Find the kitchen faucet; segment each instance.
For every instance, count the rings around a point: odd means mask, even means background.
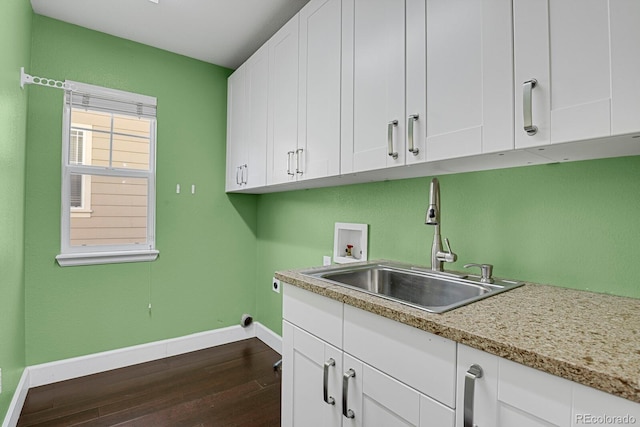
[[[444,253],[440,231],[440,190],[438,178],[433,178],[430,183],[429,204],[426,214],[425,225],[434,225],[434,235],[431,252],[431,271],[444,272],[443,266],[444,262],[455,262],[457,259],[457,255],[451,251],[449,240],[445,238],[446,247],[447,251]]]

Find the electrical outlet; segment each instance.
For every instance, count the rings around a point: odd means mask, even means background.
[[[331,257],[329,256],[323,256],[323,266],[327,266],[331,265]]]
[[[272,280],[272,290],[277,293],[280,293],[280,286],[281,288],[280,280],[274,277]]]

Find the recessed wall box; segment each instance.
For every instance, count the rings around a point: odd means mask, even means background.
[[[333,259],[335,263],[339,264],[346,263],[364,261],[368,260],[367,250],[368,238],[368,224],[342,223],[335,223]]]

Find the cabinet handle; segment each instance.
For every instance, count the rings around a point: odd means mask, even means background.
[[[419,149],[414,147],[414,123],[419,119],[419,115],[415,114],[408,117],[408,140],[409,146],[408,151],[416,157],[419,153]]]
[[[393,159],[397,159],[398,157],[398,153],[393,151],[393,134],[394,129],[398,124],[398,120],[393,120],[388,123],[388,155],[392,157]]]
[[[329,358],[324,364],[323,390],[324,402],[330,405],[335,405],[335,399],[328,395],[328,384],[329,368],[335,366],[335,361],[333,358]]]
[[[300,161],[301,153],[304,151],[302,150],[304,149],[300,148],[295,151],[296,157],[296,174],[302,175],[303,173],[303,172],[300,167]]]
[[[287,173],[289,176],[293,176],[296,175],[292,172],[291,171],[291,159],[294,153],[294,151],[288,151],[287,154]]]
[[[241,171],[241,184],[247,184],[248,172],[248,166],[249,165],[245,164],[241,166],[242,173]],[[245,171],[247,172],[245,177]]]
[[[465,374],[464,395],[464,422],[463,427],[476,427],[473,423],[474,415],[474,396],[475,380],[483,377],[483,370],[479,365],[473,364]]]
[[[237,166],[239,167],[236,167],[236,181],[237,185],[241,185],[242,183],[239,178],[239,175],[241,170],[241,166]]]
[[[536,134],[538,130],[537,126],[533,125],[532,110],[532,92],[533,88],[537,86],[537,79],[533,79],[526,81],[523,85],[523,118],[524,130],[530,137]]]
[[[357,376],[353,369],[349,369],[349,370],[345,372],[343,376],[342,399],[342,408],[343,416],[350,419],[355,418],[355,414],[352,409],[348,409],[348,386],[349,378]]]

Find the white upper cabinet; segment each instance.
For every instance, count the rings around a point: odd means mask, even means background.
[[[236,70],[228,80],[228,113],[227,136],[227,166],[226,187],[227,191],[260,187],[266,184],[267,113],[268,69],[268,53],[265,46],[256,52],[248,61]]]
[[[405,97],[405,4],[396,0],[344,0],[346,14],[350,19],[343,19],[343,36],[354,43],[346,49],[352,49],[351,64],[342,65],[354,71],[345,77],[353,81],[344,83],[353,90],[353,98],[347,100],[343,106],[346,118],[352,116],[352,133],[342,140],[341,173],[345,173],[379,169],[387,167],[404,165],[405,153],[405,125],[404,121]]]
[[[242,64],[228,79],[227,98],[227,140],[226,163],[226,191],[231,191],[239,189],[243,186],[243,180],[241,175],[244,171],[244,167],[246,154],[245,137],[245,126],[243,126],[243,122],[245,115],[245,78],[246,64]]]
[[[245,182],[246,188],[254,188],[264,186],[266,182],[267,121],[268,117],[268,80],[269,72],[268,51],[264,46],[254,54],[247,62],[246,75],[246,88],[247,102],[244,109],[249,113],[246,120],[247,144]]]
[[[297,175],[302,174],[300,166],[300,153],[297,146],[298,130],[298,34],[299,24],[297,14],[268,41],[269,60],[268,133],[267,164],[267,184],[277,184],[296,180]]]
[[[228,79],[227,191],[260,192],[461,172],[565,161],[572,161],[640,154],[640,24],[640,0],[311,0],[257,52]]]
[[[345,21],[345,32],[353,33],[353,101],[343,106],[353,110],[353,135],[347,150],[343,149],[342,172],[353,172],[474,155],[513,149],[512,13],[511,0],[407,0],[404,9],[402,2],[351,0],[354,6],[353,21]]]
[[[426,161],[432,161],[513,149],[513,103],[511,0],[426,0],[426,95],[424,87],[419,86],[415,89],[408,84],[407,91],[407,106],[426,98],[426,115],[420,117],[416,123],[421,131],[426,128]],[[408,50],[407,61],[407,74],[414,68],[419,69],[423,64],[414,64],[419,57]],[[408,155],[407,164],[417,156]],[[408,32],[408,47],[412,35]],[[408,109],[408,113],[415,114],[413,110]]]
[[[547,2],[534,2],[526,0],[514,0],[516,148],[522,148],[611,136],[640,130],[640,85],[637,78],[640,68],[637,42],[640,38],[640,30],[636,24],[640,14],[640,4],[630,0],[611,1],[593,0],[551,0]]]
[[[640,131],[640,51],[639,47],[640,33],[640,27],[637,23],[640,19],[640,2],[632,0],[609,1],[611,23],[610,27],[611,41],[612,105],[612,136]]]
[[[342,4],[341,0],[311,0],[301,11],[299,17],[299,95],[297,156],[302,170],[297,175],[297,179],[307,179],[339,175],[340,171],[340,131],[341,93],[341,28]]]

